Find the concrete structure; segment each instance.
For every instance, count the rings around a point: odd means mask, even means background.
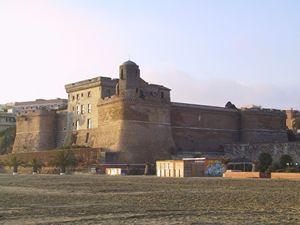
[[[15,102],[13,106],[13,112],[17,114],[18,113],[25,112],[29,112],[39,110],[54,110],[63,109],[67,108],[68,102],[68,100],[66,99],[62,99],[58,98],[56,99],[52,99],[48,100],[42,99],[37,99],[34,101],[19,102]]]
[[[300,173],[282,173],[284,172],[278,173],[280,172],[276,173],[272,172],[271,174],[271,178],[274,179],[293,179],[300,180]]]
[[[118,153],[120,163],[138,163],[153,162],[158,159],[168,159],[173,155],[180,153],[187,153],[224,154],[224,146],[228,144],[247,144],[287,142],[285,112],[278,110],[255,108],[238,109],[231,104],[226,104],[226,107],[219,107],[171,102],[169,89],[161,85],[149,84],[141,78],[139,66],[130,60],[119,66],[119,79],[113,79],[105,77],[98,77],[65,85],[68,96],[68,110],[61,114],[57,112],[37,115],[30,113],[26,114],[27,120],[23,119],[20,113],[18,121],[17,136],[14,151],[19,152],[29,151],[33,149],[37,150],[64,145],[83,145],[95,148],[100,148],[104,151]],[[56,125],[42,126],[43,123],[51,123]]]
[[[227,170],[223,175],[223,177],[230,178],[240,178],[238,179],[247,178],[268,178],[270,177],[266,174],[259,172],[249,172],[233,171],[229,171]]]
[[[160,160],[156,161],[156,170],[157,176],[162,177],[193,177],[214,176],[222,176],[223,172],[222,170],[223,168],[221,161],[218,159],[195,158],[194,158],[184,158],[186,159],[178,160]]]
[[[16,121],[15,114],[6,112],[0,112],[0,131],[2,131],[6,129],[11,127],[15,127],[16,125]]]

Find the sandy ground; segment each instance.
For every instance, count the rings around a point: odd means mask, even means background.
[[[63,176],[55,175],[19,175],[15,176],[0,174],[0,224],[112,224],[156,224],[277,224],[300,224],[300,181],[269,180],[263,179],[259,180],[255,179],[239,180],[219,178],[165,178],[137,176],[112,177],[97,175],[67,175]]]

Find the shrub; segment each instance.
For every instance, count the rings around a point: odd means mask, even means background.
[[[266,172],[266,171],[272,164],[272,156],[268,153],[264,153],[266,152],[259,154],[259,159],[258,159],[259,161],[258,168],[260,172]]]
[[[12,166],[13,168],[13,172],[16,173],[18,172],[18,167],[24,164],[25,163],[21,160],[19,160],[16,156],[12,156],[4,163],[11,168]]]
[[[35,156],[34,158],[32,158],[28,164],[28,166],[31,166],[32,168],[32,172],[36,173],[41,170],[41,169],[44,165],[41,159],[36,158]]]
[[[53,160],[51,160],[49,164],[55,166],[59,168],[61,173],[65,173],[66,172],[66,168],[70,166],[75,166],[77,162],[77,161],[74,154],[71,150],[62,150],[57,153]]]
[[[285,155],[287,154],[283,155],[280,157],[279,163],[281,168],[284,169],[288,167],[289,164],[290,166],[293,162],[293,158],[289,155]]]

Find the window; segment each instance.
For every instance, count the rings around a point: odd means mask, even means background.
[[[123,74],[123,69],[121,69],[120,79],[123,80],[124,79]]]
[[[90,102],[88,105],[88,113],[91,113],[92,108]]]
[[[82,98],[84,96],[82,92],[81,95]]]
[[[76,130],[79,130],[80,127],[78,119],[76,122]]]
[[[84,105],[81,105],[81,114],[84,114],[85,113],[85,109]]]
[[[91,119],[87,119],[87,127],[88,129],[92,128],[92,124],[91,121],[92,123]]]
[[[163,100],[164,96],[164,92],[161,92],[161,97]]]
[[[85,143],[88,143],[89,137],[89,132],[88,134],[87,132],[86,137]]]
[[[91,91],[88,91],[87,96],[90,97],[91,97]]]
[[[79,94],[77,94],[76,97],[77,100],[79,100]]]
[[[72,98],[73,102],[75,100],[75,96],[73,94]]]
[[[76,114],[79,115],[80,113],[80,109],[78,104],[76,107]]]

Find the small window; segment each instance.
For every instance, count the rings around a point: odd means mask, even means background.
[[[92,107],[90,103],[88,105],[88,113],[91,113]]]
[[[80,127],[78,119],[76,122],[76,130],[79,130]]]
[[[136,88],[136,92],[137,94],[139,90],[137,89],[139,88]]]
[[[87,96],[90,97],[91,97],[91,91],[88,91]]]
[[[79,100],[79,94],[77,94],[76,97],[77,100]]]
[[[84,96],[82,92],[81,95],[82,98]]]
[[[91,119],[87,119],[87,127],[88,129],[92,128],[92,124],[91,121],[92,123]]]
[[[75,100],[75,96],[73,94],[72,98],[73,102]]]
[[[121,69],[120,79],[123,80],[124,79],[123,74],[123,69]]]
[[[88,143],[89,137],[89,132],[88,134],[87,132],[86,137],[85,143]]]
[[[81,114],[84,114],[85,113],[85,109],[84,105],[81,105]]]
[[[161,97],[163,100],[164,96],[164,92],[161,92]]]
[[[79,115],[80,113],[80,108],[78,104],[76,107],[76,114]]]

